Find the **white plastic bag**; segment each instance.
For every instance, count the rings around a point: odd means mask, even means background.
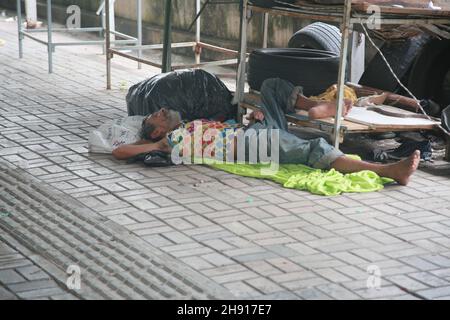
[[[113,150],[123,144],[130,144],[140,140],[139,134],[144,116],[130,116],[124,118],[110,121],[102,125],[98,128],[90,132],[88,144],[89,146],[89,151],[93,153],[106,153],[110,154]]]

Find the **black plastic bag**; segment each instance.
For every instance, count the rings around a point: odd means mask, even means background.
[[[153,167],[165,167],[174,165],[172,161],[171,160],[171,154],[169,153],[164,152],[156,150],[148,153],[142,153],[135,156],[131,158],[126,163],[130,164],[138,162],[143,162],[146,166]]]
[[[203,70],[199,69],[185,69],[157,75],[134,85],[129,90],[126,99],[129,116],[138,115],[147,115],[157,111],[164,107],[180,112],[183,120],[188,120],[190,121],[204,118],[219,121],[224,121],[230,119],[235,119],[237,114],[237,106],[232,104],[232,95],[224,83],[214,75]]]
[[[441,118],[442,125],[444,129],[449,130],[450,130],[450,106],[448,106],[442,111]]]

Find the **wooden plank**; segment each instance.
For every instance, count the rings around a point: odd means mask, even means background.
[[[420,7],[406,6],[403,8],[394,7],[380,4],[381,14],[392,14],[404,16],[412,15],[421,16],[431,16],[436,17],[434,16],[445,17],[450,17],[450,9],[448,6],[440,10],[433,10],[426,7]],[[362,2],[357,2],[351,6],[357,11],[367,13],[370,6],[375,5],[377,1],[368,2],[367,0]]]
[[[437,125],[385,125],[359,121],[354,119],[349,119],[345,118],[342,123],[344,132],[351,133],[369,133],[378,132],[401,131],[435,130]],[[308,113],[304,110],[299,110],[298,115],[299,117],[287,114],[286,115],[289,122],[307,127],[315,128],[323,131],[326,127],[328,132],[334,128],[334,117],[316,120],[312,121],[308,120]],[[253,110],[260,110],[259,104],[261,103],[261,98],[258,92],[251,92],[246,94],[245,93],[244,101],[241,105],[241,107]],[[398,112],[402,112],[401,109],[395,108]]]
[[[316,122],[322,124],[326,124],[331,126],[334,127],[334,121],[335,123],[334,117],[332,117],[321,119],[314,120],[312,121],[308,119],[308,112],[304,110],[299,110],[297,113],[298,115],[303,117],[306,120],[301,120],[296,117],[289,114],[285,114],[290,119],[305,122]],[[349,131],[364,131],[371,130],[370,125],[365,124],[361,124],[350,121],[344,119],[342,123],[342,126],[344,130]]]
[[[349,113],[346,117],[347,120],[358,123],[368,125],[376,129],[379,128],[388,128],[394,131],[398,129],[409,129],[413,130],[422,129],[428,129],[430,130],[436,128],[438,122],[431,121],[427,119],[417,118],[409,118],[395,117],[387,116],[364,108],[358,107],[354,107]]]
[[[427,8],[428,6],[429,0],[394,0],[396,1],[388,0],[353,0],[351,5],[356,4],[356,5],[361,4],[365,4],[367,3],[373,5],[385,5],[385,6],[394,4],[401,5],[405,7],[420,8]]]
[[[334,119],[333,117],[311,121],[308,118],[308,113],[304,110],[299,110],[297,116],[290,114],[286,114],[288,121],[296,124],[300,124],[311,127],[318,128],[325,126],[332,128],[334,127]],[[347,120],[343,120],[342,127],[344,131],[349,131],[366,132],[372,130],[370,126],[353,122]],[[241,103],[241,107],[255,111],[261,110],[260,106],[247,102]]]
[[[442,8],[442,10],[433,10],[428,8],[429,0],[398,0],[394,1],[390,0],[352,0],[352,9],[366,13],[368,8],[372,5],[377,5],[381,7],[382,13],[395,14],[406,16],[410,14],[418,14],[444,16],[448,16],[450,13],[450,5],[447,0],[433,0],[434,5]],[[342,4],[328,4],[316,3],[310,0],[297,0],[292,6],[293,8],[297,8],[301,10],[316,10],[317,13],[342,13],[344,0],[342,0]],[[392,7],[392,4],[401,5],[405,8]]]
[[[272,8],[260,7],[253,5],[249,5],[250,9],[255,12],[262,13],[269,13],[273,15],[285,16],[295,18],[303,18],[313,20],[319,20],[329,22],[333,22],[342,23],[343,6],[339,12],[327,10],[318,11],[314,11],[314,8],[309,9],[301,8],[290,8],[274,7]]]

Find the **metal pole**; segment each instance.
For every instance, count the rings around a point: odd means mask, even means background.
[[[162,67],[162,71],[163,73],[172,71],[171,70],[171,24],[172,0],[166,0],[165,11],[164,35],[163,48]]]
[[[110,40],[111,42],[110,35],[110,0],[106,0],[105,3],[105,10],[106,28],[105,32],[106,38],[106,52],[107,82],[107,87],[106,85],[107,90],[111,90],[111,61],[110,44],[111,46]]]
[[[196,36],[195,40],[197,44],[201,41],[201,17],[198,17],[198,18],[196,22]],[[195,48],[195,62],[196,64],[200,64],[201,62],[201,56],[197,46]],[[196,14],[198,15],[200,11],[201,4],[201,0],[196,0]]]
[[[48,38],[48,45],[47,43],[48,51],[48,67],[49,73],[53,73],[53,53],[54,49],[52,39],[52,2],[51,0],[47,0],[47,20],[48,26],[47,30]]]
[[[109,11],[110,25],[110,31],[116,32],[115,17],[115,1],[117,0],[108,0],[106,1],[110,1]],[[112,42],[115,42],[116,40],[116,36],[114,33],[110,33],[110,38]]]
[[[248,0],[241,0],[240,7],[241,16],[240,23],[240,38],[239,59],[237,75],[236,88],[235,97],[234,95],[233,103],[240,103],[244,97],[246,68],[246,63],[247,53],[246,55],[247,47],[247,42],[248,6]],[[238,111],[237,120],[242,123],[242,117],[245,111],[238,104]]]
[[[27,22],[36,23],[37,21],[37,9],[36,0],[25,0],[25,6],[26,18]]]
[[[142,0],[137,0],[137,30],[138,46],[142,46]],[[138,58],[141,58],[142,54],[142,50],[140,48],[138,51]],[[138,62],[138,69],[140,69],[143,67],[142,66],[141,62]]]
[[[339,149],[340,139],[340,131],[342,120],[343,111],[344,105],[344,91],[346,71],[348,55],[349,35],[350,26],[351,10],[351,4],[352,0],[346,0],[343,20],[342,27],[342,38],[341,43],[340,64],[339,68],[338,89],[337,102],[338,102],[336,114],[335,119],[333,140],[335,148]]]
[[[101,23],[102,27],[101,36],[105,41],[106,43],[105,28],[106,30],[106,19],[105,17],[106,13],[104,8],[102,8],[100,12],[101,18]],[[106,54],[106,44],[103,44],[102,47],[103,54]],[[105,4],[105,0],[103,0],[103,7]]]
[[[266,11],[263,15],[264,20],[263,31],[263,48],[267,48],[268,44],[268,29],[269,15]]]
[[[19,50],[19,58],[22,59],[23,57],[23,39],[24,37],[22,33],[22,14],[21,9],[22,11],[21,4],[21,0],[17,0],[17,13],[18,31]]]

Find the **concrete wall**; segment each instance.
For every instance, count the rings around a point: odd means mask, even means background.
[[[202,36],[209,42],[231,48],[237,48],[239,36],[239,7],[237,3],[227,5],[209,5],[202,14]],[[164,0],[143,0],[144,39],[146,43],[153,43],[160,42],[164,18]],[[188,33],[187,29],[195,16],[195,0],[173,0],[173,21],[174,41],[193,40],[193,32]],[[288,40],[294,32],[310,22],[278,16],[271,16],[269,20],[269,46],[278,47],[287,46]],[[53,10],[56,22],[65,22],[65,7],[74,4],[79,5],[82,11],[82,25],[86,26],[98,23],[98,19],[93,15],[100,4],[100,0],[53,0]],[[117,30],[131,34],[135,34],[136,0],[116,0]],[[263,15],[255,13],[250,24],[248,34],[250,47],[260,47],[262,42]],[[16,0],[0,0],[0,6],[7,7],[11,9],[15,8]],[[39,15],[45,20],[45,0],[39,0]]]
[[[202,34],[212,38],[231,41],[237,41],[239,37],[239,4],[215,5],[210,4],[204,11],[202,15]],[[277,16],[270,17],[270,26],[269,28],[271,45],[281,47],[286,45],[293,32],[301,26],[300,22],[289,18]],[[175,30],[186,31],[191,23],[195,16],[195,0],[173,0],[173,26]],[[143,21],[150,25],[163,27],[164,19],[164,0],[143,0]],[[136,0],[116,0],[116,16],[131,20],[136,20]],[[249,42],[257,44],[262,42],[262,14],[255,14],[249,29]],[[77,0],[53,0],[55,4],[67,6],[71,4],[79,4],[81,8],[85,10],[94,11],[98,6],[101,1]]]

